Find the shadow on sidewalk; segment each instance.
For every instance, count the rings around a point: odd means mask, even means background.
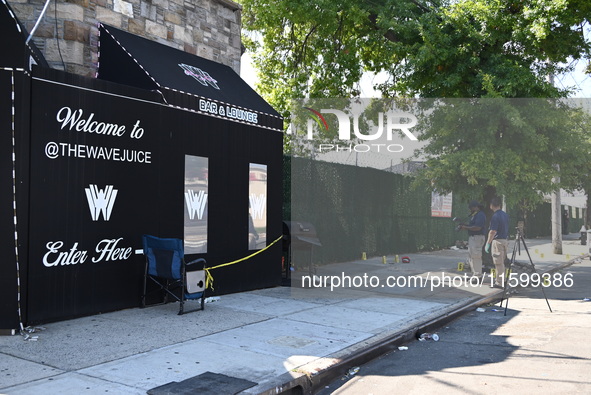
[[[538,376],[529,372],[528,363],[532,357],[532,363],[547,363],[548,369],[556,364],[563,365],[568,369],[568,363],[575,361],[585,362],[589,359],[577,356],[575,351],[558,346],[551,346],[556,335],[570,341],[555,331],[569,319],[576,325],[580,325],[577,316],[591,312],[591,289],[591,263],[586,260],[558,272],[563,278],[566,273],[572,274],[573,286],[548,286],[544,288],[554,312],[550,313],[545,302],[543,294],[539,287],[524,287],[510,297],[507,317],[503,315],[504,309],[497,303],[493,306],[487,306],[484,313],[473,311],[449,323],[437,331],[441,341],[415,341],[408,344],[408,351],[396,351],[362,366],[356,375],[337,380],[319,393],[319,395],[356,393],[364,379],[394,385],[408,382],[408,390],[419,391],[420,384],[407,381],[395,381],[395,377],[408,376],[420,377],[421,384],[429,383],[460,393],[484,393],[495,390],[494,383],[500,380],[533,380],[560,385],[565,382],[571,385],[582,385],[580,381],[561,376],[533,379]],[[509,360],[512,365],[518,364],[522,367],[510,375],[500,370],[496,364]],[[391,381],[380,381],[375,377],[392,377]],[[386,393],[380,390],[387,387],[378,387],[374,393]],[[398,392],[407,392],[404,388],[396,387]],[[491,369],[483,370],[489,364]]]

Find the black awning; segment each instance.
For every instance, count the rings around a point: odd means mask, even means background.
[[[44,67],[48,67],[46,60],[31,40],[28,44],[25,44],[28,34],[26,30],[16,16],[9,5],[5,0],[0,0],[0,68],[22,68],[30,72],[32,64],[37,64]]]
[[[275,110],[229,67],[183,51],[146,39],[100,23],[100,40],[99,65],[97,78],[150,90],[158,90],[167,104],[230,120],[278,130],[282,130],[282,118]]]

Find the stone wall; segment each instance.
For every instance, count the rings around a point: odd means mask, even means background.
[[[61,69],[65,67],[67,71],[86,76],[95,76],[97,63],[98,33],[97,22],[101,22],[202,57],[230,66],[238,73],[240,69],[241,43],[240,33],[241,19],[241,6],[230,0],[52,0],[43,19],[35,33],[33,40],[45,56],[51,67]],[[30,32],[42,10],[45,0],[7,0],[20,20]]]

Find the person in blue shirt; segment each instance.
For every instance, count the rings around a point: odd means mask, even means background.
[[[507,256],[507,250],[509,231],[509,215],[501,209],[501,198],[495,197],[491,200],[490,207],[494,213],[491,219],[486,247],[485,248],[486,253],[492,252],[492,257],[496,272],[496,278],[493,287],[498,288],[504,288],[505,261]]]
[[[482,276],[482,249],[485,243],[485,239],[486,231],[485,226],[486,220],[486,216],[482,210],[482,207],[479,202],[474,200],[469,203],[469,208],[471,212],[470,217],[470,221],[468,225],[462,225],[461,228],[468,231],[469,236],[468,241],[468,260],[473,276]]]

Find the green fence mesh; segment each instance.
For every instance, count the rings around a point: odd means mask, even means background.
[[[467,240],[467,232],[456,232],[451,218],[431,217],[431,191],[424,188],[411,189],[412,178],[376,169],[324,162],[286,156],[284,162],[284,220],[311,222],[315,227],[323,247],[314,251],[315,264],[350,261],[360,259],[363,252],[369,257],[431,250],[451,247],[458,240]],[[545,202],[536,211],[526,214],[526,236],[531,238],[551,235],[550,204]],[[456,216],[466,219],[469,213],[466,202],[453,199],[452,218]],[[509,210],[512,230],[523,217],[514,210]],[[576,220],[571,220],[570,229],[577,232],[580,226]]]
[[[364,251],[369,256],[375,256],[437,249],[454,245],[457,240],[466,240],[465,232],[455,232],[451,218],[431,218],[431,192],[423,189],[410,189],[412,178],[375,169],[285,157],[285,202],[284,219],[311,222],[315,227],[323,246],[315,253],[316,263],[327,263],[359,259]],[[452,216],[467,216],[468,212],[465,202],[454,202]]]

